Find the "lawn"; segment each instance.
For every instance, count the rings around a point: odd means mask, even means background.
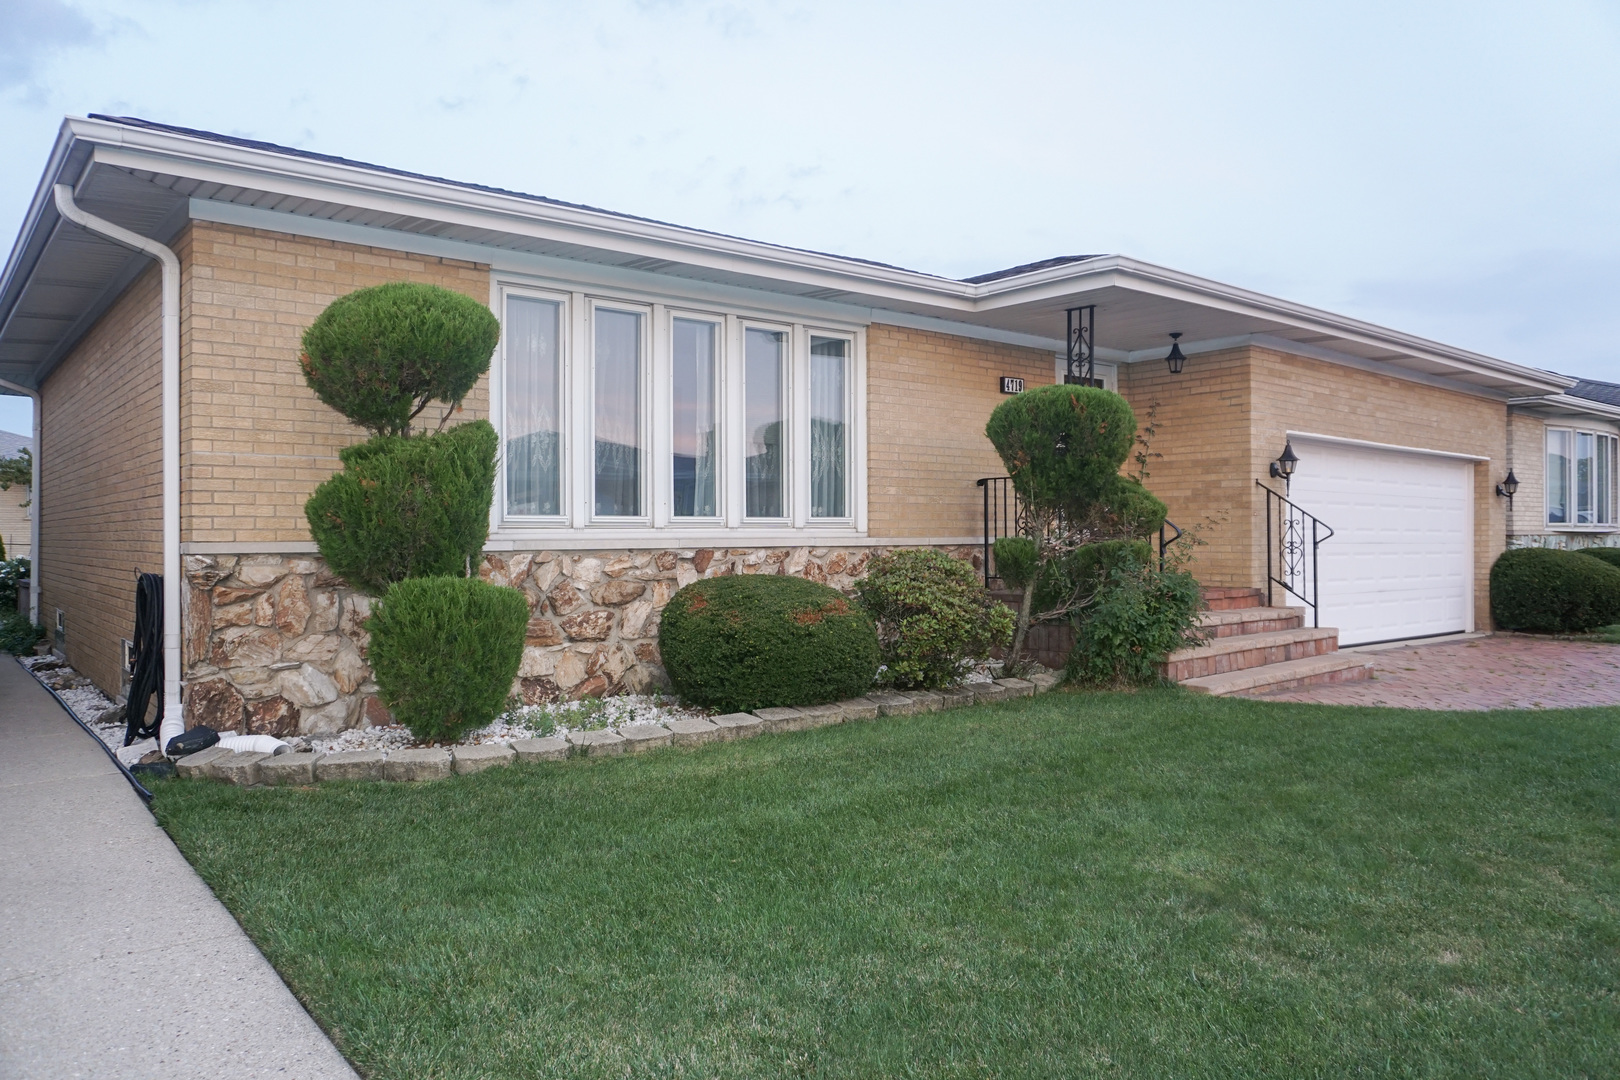
[[[1615,1076],[1620,1058],[1620,710],[1446,714],[1215,700],[1161,690],[1128,696],[1072,694],[628,758],[519,767],[427,784],[247,790],[180,780],[159,785],[155,808],[164,826],[347,1055],[371,1078],[572,1077]]]

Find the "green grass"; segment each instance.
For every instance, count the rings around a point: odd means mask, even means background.
[[[243,790],[186,781],[159,784],[155,808],[165,827],[345,1052],[370,1078],[537,1077],[1613,1076],[1620,1071],[1620,710],[1451,714],[1213,700],[1161,690],[1133,695],[1070,695],[627,758],[500,770],[428,784]]]

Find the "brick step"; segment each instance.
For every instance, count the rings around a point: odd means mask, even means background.
[[[1256,667],[1231,671],[1185,680],[1181,684],[1191,692],[1217,696],[1271,692],[1312,685],[1366,680],[1373,676],[1373,662],[1359,655],[1335,652]]]
[[[1207,609],[1212,611],[1231,610],[1259,607],[1264,605],[1265,597],[1263,590],[1251,588],[1217,587],[1204,587],[1202,593]]]
[[[1161,668],[1164,677],[1177,682],[1223,673],[1260,667],[1337,651],[1338,631],[1332,628],[1301,628],[1295,629],[1215,638],[1200,645],[1172,653]]]
[[[1239,636],[1302,628],[1306,609],[1293,607],[1255,607],[1238,609],[1206,611],[1200,614],[1200,624],[1215,637]]]

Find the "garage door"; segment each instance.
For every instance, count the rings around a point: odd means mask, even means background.
[[[1339,628],[1342,646],[1469,631],[1472,627],[1473,557],[1473,461],[1414,452],[1313,440],[1297,436],[1292,439],[1299,461],[1291,486],[1291,500],[1336,531],[1319,549],[1321,626]]]

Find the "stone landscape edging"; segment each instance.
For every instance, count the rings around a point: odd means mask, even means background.
[[[177,774],[183,778],[211,779],[242,786],[305,786],[328,780],[385,780],[406,782],[439,779],[513,764],[611,756],[669,746],[692,746],[770,733],[802,731],[851,721],[933,712],[969,705],[1029,696],[1052,689],[1061,681],[1055,674],[1039,673],[1028,679],[1006,678],[944,691],[876,691],[859,698],[828,705],[764,708],[756,711],[595,730],[570,732],[566,738],[551,736],[517,740],[509,746],[496,743],[391,750],[301,751],[273,755],[212,747],[176,761]]]

